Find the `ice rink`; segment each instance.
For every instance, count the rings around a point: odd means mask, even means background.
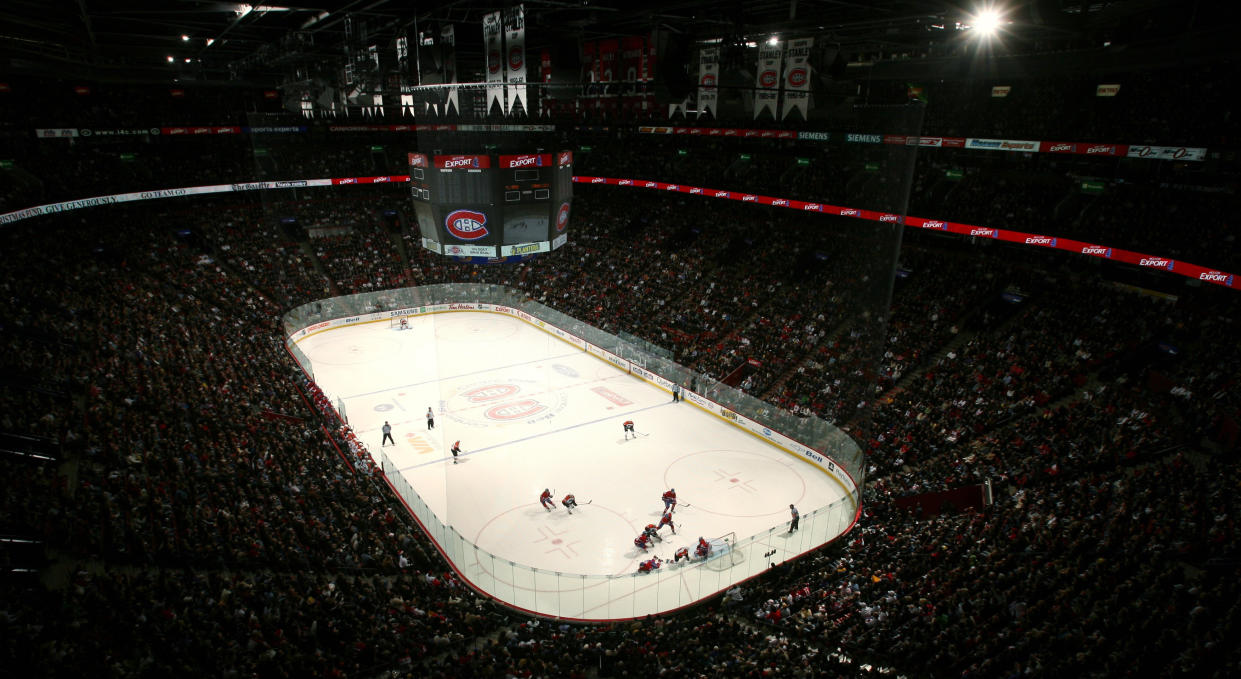
[[[645,555],[632,541],[648,523],[659,523],[663,491],[675,488],[680,505],[675,513],[676,536],[667,529],[651,553],[669,557],[677,547],[731,533],[742,539],[788,523],[790,502],[804,513],[843,498],[846,490],[826,474],[758,438],[687,402],[673,403],[670,394],[514,317],[486,312],[448,312],[410,318],[409,330],[391,329],[386,321],[334,328],[303,337],[298,344],[311,361],[316,381],[333,401],[341,398],[353,430],[372,451],[380,449],[384,421],[391,423],[396,444],[383,450],[438,518],[480,548],[515,563],[563,573],[606,575],[633,573]],[[553,491],[557,508],[549,513],[537,500],[545,487]],[[574,493],[580,506],[571,516],[559,502],[565,494]],[[642,435],[626,440],[621,424],[631,418]],[[485,565],[458,562],[457,568],[468,577]],[[448,449],[459,439],[463,452],[455,464]],[[427,426],[428,407],[434,416],[434,429]]]

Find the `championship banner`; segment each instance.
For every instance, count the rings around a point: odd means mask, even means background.
[[[442,113],[445,117],[460,111],[458,100],[457,75],[455,47],[455,31],[452,24],[448,24],[441,29],[441,42],[443,65],[443,81],[449,85]]]
[[[774,120],[778,115],[777,107],[778,105],[781,58],[783,50],[783,44],[779,42],[773,44],[766,42],[760,46],[756,71],[754,106],[754,119],[758,119],[766,111]]]
[[[521,113],[528,114],[527,95],[526,89],[527,73],[525,47],[524,5],[518,5],[504,11],[504,30],[507,48],[507,86],[508,114],[512,115],[519,105]]]
[[[814,38],[803,38],[790,41],[785,61],[785,66],[783,82],[784,92],[783,118],[787,119],[794,111],[799,111],[803,120],[808,116],[810,75],[809,57]]]
[[[484,15],[483,20],[483,32],[485,44],[486,88],[486,112],[489,116],[494,105],[498,105],[502,113],[505,109],[503,102],[503,84],[505,72],[502,44],[501,29],[501,13],[497,11]]]
[[[698,95],[698,116],[701,117],[709,112],[714,117],[717,110],[719,66],[719,47],[701,48],[700,55],[699,84]]]

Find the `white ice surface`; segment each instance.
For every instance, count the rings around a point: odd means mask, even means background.
[[[391,422],[396,443],[384,450],[440,520],[485,551],[518,564],[557,572],[596,575],[633,573],[645,555],[632,543],[643,527],[660,519],[663,491],[675,487],[680,504],[675,514],[677,536],[663,530],[665,541],[650,552],[671,557],[674,548],[733,532],[742,539],[788,523],[790,502],[804,513],[843,498],[845,489],[814,467],[688,403],[672,404],[670,394],[513,317],[483,312],[454,312],[411,318],[408,331],[389,328],[386,321],[333,329],[308,336],[298,344],[311,361],[316,382],[335,401],[342,398],[351,426],[367,447],[380,448],[382,423]],[[544,487],[554,490],[557,509],[548,513],[537,501]],[[559,503],[564,494],[574,493],[581,507],[570,516]],[[624,440],[621,422],[632,419],[643,436]],[[464,452],[454,465],[449,448],[458,439]],[[429,406],[435,414],[435,428],[428,430],[424,416]],[[466,575],[486,565],[456,564]]]

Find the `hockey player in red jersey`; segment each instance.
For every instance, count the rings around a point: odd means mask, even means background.
[[[634,539],[634,544],[645,552],[652,543],[650,536],[644,532]]]
[[[680,547],[675,551],[674,556],[674,563],[679,563],[683,559],[689,562],[690,558],[688,548],[684,547]]]
[[[665,505],[665,512],[670,512],[675,510],[676,502],[677,502],[675,489],[673,488],[663,493],[662,498]]]
[[[709,556],[711,549],[711,545],[704,538],[700,536],[697,547],[695,551],[695,555],[700,558],[705,559]]]
[[[554,509],[554,500],[549,489],[545,489],[540,496],[540,503],[549,512]]]
[[[670,527],[672,534],[676,534],[675,526],[672,519],[672,515],[671,511],[665,511],[661,518],[657,528],[659,530],[666,525]]]
[[[642,573],[647,573],[659,569],[662,563],[658,556],[657,556],[645,561],[641,562],[638,569]]]
[[[631,419],[623,422],[623,431],[624,429],[625,440],[628,440],[630,435],[633,434],[635,439],[637,438],[635,429],[634,428],[634,423]]]
[[[656,541],[662,542],[662,538],[658,535],[658,528],[653,524],[648,524],[644,530],[644,534]]]
[[[564,505],[568,511],[569,514],[572,514],[572,509],[577,506],[575,498],[573,494],[567,494],[562,500],[562,505]]]

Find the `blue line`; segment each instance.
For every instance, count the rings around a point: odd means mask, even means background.
[[[548,435],[557,434],[584,426],[593,424],[646,411],[655,408],[672,405],[670,401],[616,415],[612,415],[594,420],[576,424],[556,430],[532,435],[522,438],[508,441],[465,453],[459,454],[463,456],[470,455],[484,452]],[[435,464],[447,462],[448,458],[432,461],[397,469],[399,473]]]
[[[342,398],[349,399],[384,393],[390,391],[415,387],[439,381],[464,377],[481,373],[507,369],[541,361],[554,360],[580,354],[581,352],[572,352],[564,354],[550,357],[544,357],[525,362],[490,368],[475,371],[451,376],[444,376],[422,382],[396,386],[371,392],[363,393],[347,396]]]

